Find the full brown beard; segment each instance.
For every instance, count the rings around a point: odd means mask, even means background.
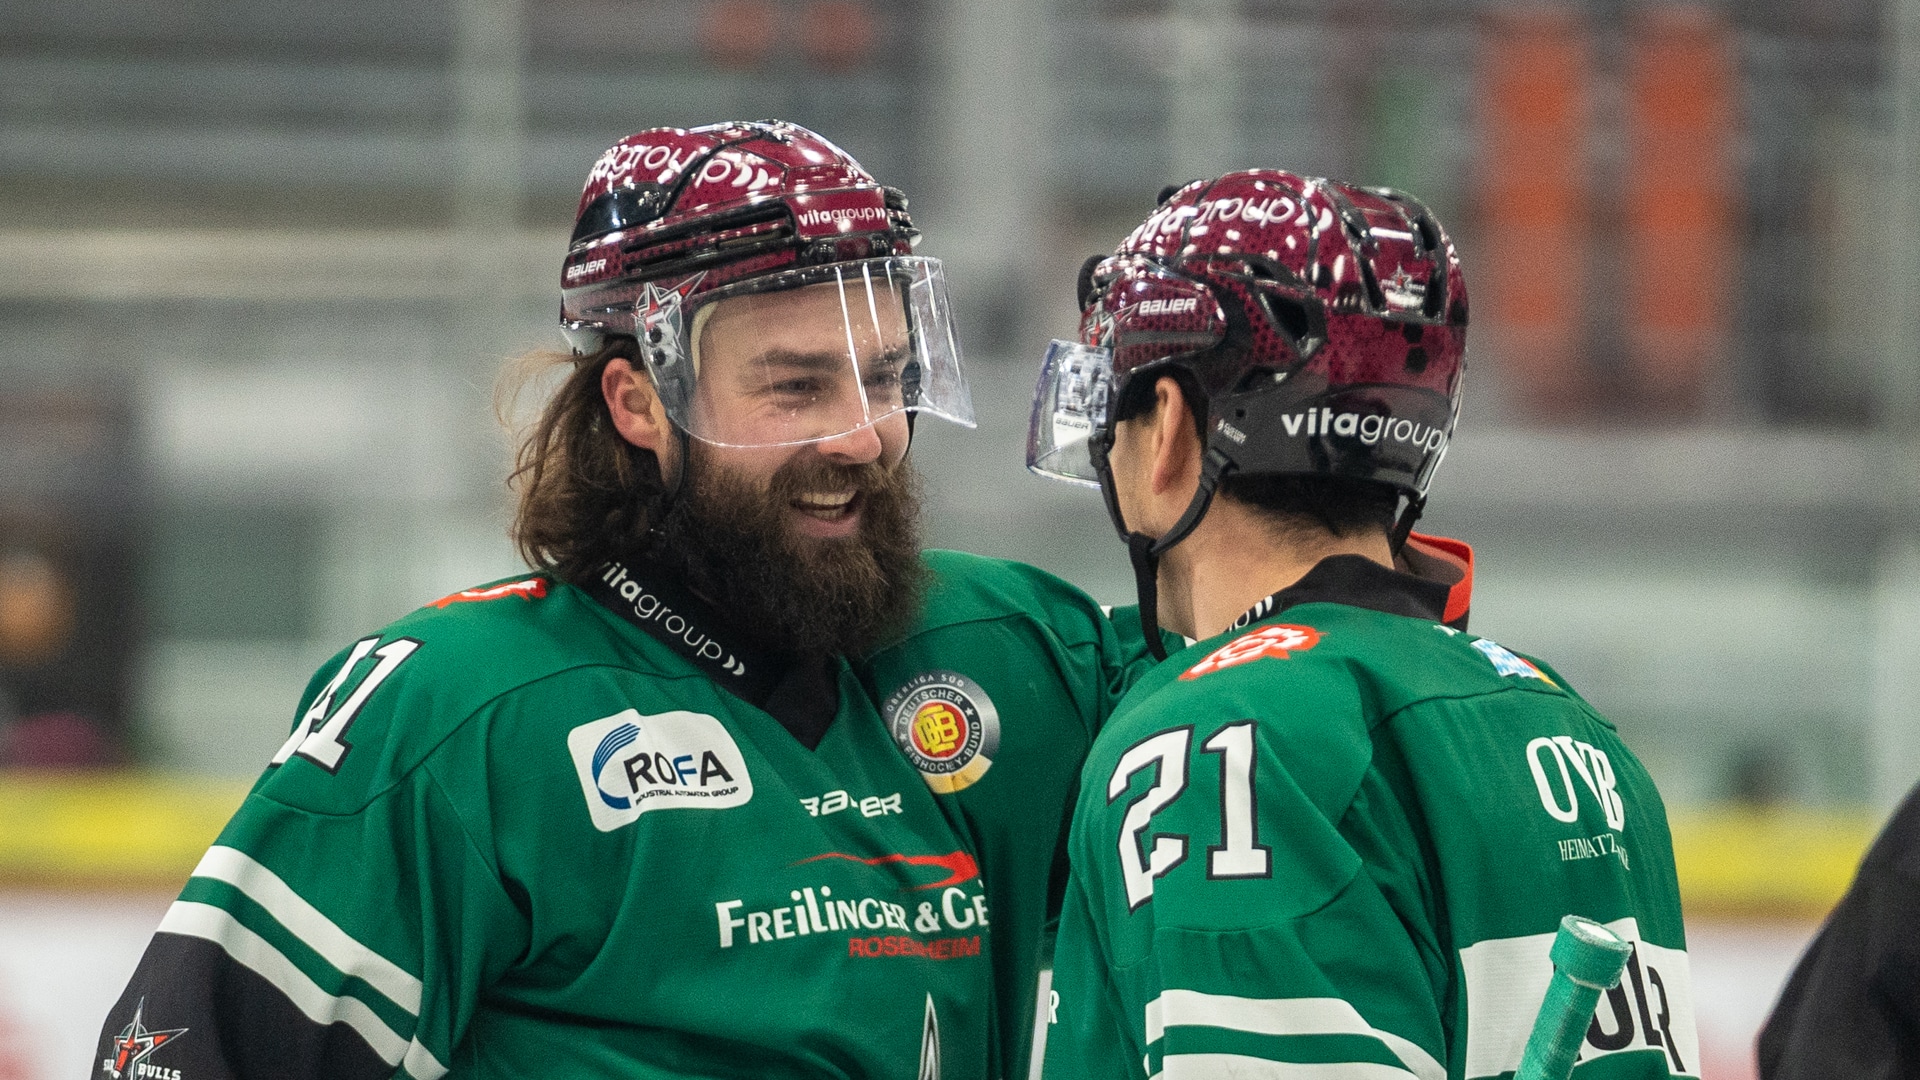
[[[919,557],[919,477],[904,460],[891,467],[876,463],[842,466],[804,449],[775,474],[765,491],[719,464],[703,444],[691,439],[687,474],[681,491],[658,528],[654,557],[683,574],[687,586],[718,606],[736,629],[766,649],[812,655],[859,655],[903,632],[918,610],[926,574]],[[792,501],[803,493],[850,489],[858,492],[855,505],[861,520],[854,536],[818,539],[800,534],[791,526]]]

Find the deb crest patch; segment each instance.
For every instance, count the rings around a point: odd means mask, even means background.
[[[724,809],[746,804],[753,795],[752,781],[737,743],[717,717],[680,710],[647,717],[630,708],[618,714],[578,726],[568,733],[567,744],[578,774],[593,825],[603,833],[630,824],[647,811],[673,808]]]
[[[956,793],[978,781],[990,768],[999,743],[1000,729],[997,709],[983,689],[971,678],[953,671],[938,670],[921,673],[906,681],[887,698],[883,711],[894,739],[936,794]]]
[[[1242,635],[1211,653],[1180,676],[1180,680],[1192,680],[1213,672],[1267,657],[1288,658],[1291,652],[1309,650],[1319,643],[1321,634],[1312,627],[1276,623]]]

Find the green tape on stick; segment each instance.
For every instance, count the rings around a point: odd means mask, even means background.
[[[1514,1080],[1568,1080],[1601,994],[1617,985],[1633,946],[1601,924],[1571,914],[1564,917],[1549,953],[1555,968]]]

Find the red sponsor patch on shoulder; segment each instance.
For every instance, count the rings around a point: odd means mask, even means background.
[[[484,588],[467,589],[441,598],[427,606],[443,609],[456,603],[487,601],[515,595],[527,600],[541,598],[547,595],[548,587],[545,578],[536,577]]]
[[[1288,624],[1268,625],[1243,635],[1216,650],[1179,676],[1180,680],[1192,680],[1213,672],[1267,657],[1288,658],[1291,652],[1310,650],[1322,639],[1320,633],[1312,627]]]

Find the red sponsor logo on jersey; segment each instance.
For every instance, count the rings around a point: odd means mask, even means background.
[[[855,937],[848,939],[848,957],[866,958],[902,956],[940,960],[957,959],[979,956],[981,947],[980,936],[942,938],[929,941],[898,935],[863,937]]]
[[[548,590],[545,579],[536,577],[485,588],[467,589],[444,597],[432,602],[429,606],[442,609],[456,603],[486,601],[514,595],[530,600],[544,597]]]
[[[805,859],[793,865],[802,865],[826,859],[839,859],[856,862],[871,866],[899,863],[908,865],[933,867],[946,871],[947,876],[935,882],[914,886],[913,891],[950,887],[979,877],[978,865],[972,855],[961,850],[946,854],[918,856],[899,853],[870,858],[835,852],[831,852]]]
[[[1320,640],[1321,634],[1311,627],[1287,624],[1277,624],[1263,627],[1237,638],[1216,650],[1178,677],[1182,680],[1192,680],[1213,672],[1267,657],[1288,658],[1292,652],[1312,649]]]

